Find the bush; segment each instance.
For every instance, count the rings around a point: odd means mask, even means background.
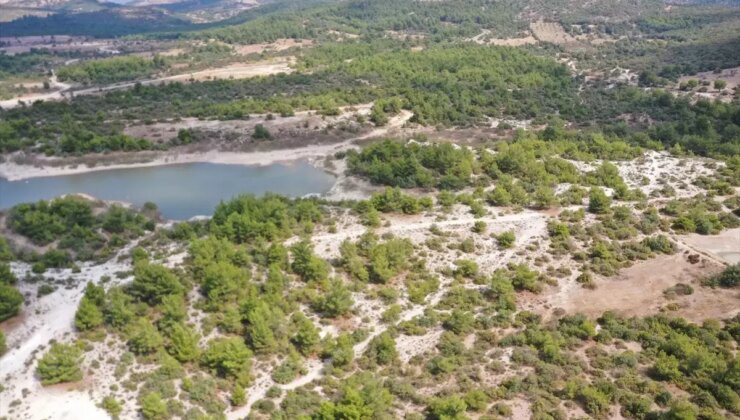
[[[20,308],[24,301],[23,295],[13,286],[4,282],[0,282],[0,322],[5,320],[18,314]]]
[[[586,386],[581,389],[578,394],[578,399],[583,405],[585,411],[592,415],[599,416],[606,414],[609,410],[610,404],[609,398],[602,392],[598,389],[590,386]]]
[[[104,409],[113,419],[117,419],[123,409],[121,405],[114,396],[106,396],[101,403],[100,407]]]
[[[166,403],[162,398],[161,394],[157,392],[150,392],[143,397],[140,403],[142,416],[147,420],[164,420],[170,417],[169,411]]]
[[[252,138],[258,140],[268,140],[272,139],[272,136],[268,129],[264,127],[265,126],[261,124],[257,124],[254,129],[254,131],[252,135]]]
[[[591,189],[589,196],[589,203],[588,208],[591,213],[602,214],[608,212],[612,202],[611,198],[607,196],[601,188],[595,187]]]
[[[382,365],[386,365],[392,363],[397,360],[398,354],[393,337],[387,332],[383,332],[371,340],[365,353],[366,357],[375,363]]]
[[[75,315],[75,327],[80,331],[86,331],[94,329],[103,324],[104,321],[102,312],[94,302],[89,298],[85,296],[81,300]]]
[[[451,397],[440,398],[436,398],[432,400],[427,408],[427,411],[431,419],[437,420],[458,419],[463,418],[464,414],[468,408],[467,404],[464,400],[457,396],[449,396]]]
[[[40,360],[36,369],[36,373],[41,379],[43,385],[48,385],[65,382],[72,382],[82,380],[82,373],[80,366],[82,359],[82,353],[78,346],[54,343],[49,350]]]
[[[658,236],[648,237],[642,240],[642,244],[648,247],[651,251],[666,254],[672,254],[676,252],[676,245],[671,241],[664,235],[656,235]]]
[[[176,276],[165,266],[144,262],[140,262],[134,268],[134,279],[131,288],[131,294],[141,300],[150,304],[160,304],[165,296],[182,293],[183,287]]]
[[[219,338],[209,341],[208,346],[201,357],[201,364],[210,369],[218,375],[222,377],[236,379],[240,385],[245,386],[248,382],[252,353],[247,347],[242,339],[237,337],[230,338]]]
[[[702,284],[712,287],[732,288],[740,285],[740,263],[738,264],[730,265],[721,273],[702,282]]]
[[[502,233],[496,237],[499,248],[504,249],[508,249],[513,247],[515,243],[516,237],[515,239],[515,234],[511,231],[507,231]]]

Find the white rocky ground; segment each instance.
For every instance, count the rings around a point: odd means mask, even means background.
[[[43,275],[57,284],[57,290],[40,298],[36,298],[37,284],[29,283],[22,280],[30,271],[30,265],[23,263],[13,263],[12,268],[19,280],[19,290],[28,298],[16,325],[9,328],[6,337],[9,350],[0,360],[0,375],[4,388],[0,393],[0,413],[5,413],[15,418],[41,419],[45,418],[64,419],[79,419],[82,412],[85,419],[105,419],[109,416],[101,409],[85,390],[86,382],[73,387],[61,386],[43,387],[34,372],[39,358],[47,350],[50,339],[65,342],[73,339],[74,315],[87,283],[91,281],[98,283],[102,278],[110,278],[110,284],[129,280],[116,278],[116,273],[131,270],[130,262],[114,258],[103,264],[97,265],[85,263],[80,264],[81,273],[73,273],[71,269],[49,270]],[[124,255],[130,250],[127,246],[118,255]]]

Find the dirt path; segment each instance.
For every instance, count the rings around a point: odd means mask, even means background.
[[[9,109],[18,106],[22,103],[32,103],[36,101],[42,101],[61,100],[65,98],[65,93],[71,89],[71,85],[69,84],[58,81],[56,74],[53,73],[49,80],[50,86],[50,92],[35,93],[23,95],[23,96],[7,100],[0,101],[0,108],[5,109]]]
[[[52,76],[52,86],[57,91],[46,93],[33,94],[7,100],[0,101],[0,108],[9,109],[19,106],[24,103],[29,104],[38,101],[53,101],[69,99],[75,96],[95,95],[113,91],[132,88],[138,83],[145,86],[173,82],[185,82],[193,80],[199,81],[211,79],[219,79],[232,78],[236,79],[272,75],[282,73],[289,73],[294,70],[290,67],[291,60],[286,58],[278,60],[245,64],[241,63],[231,64],[224,67],[145,80],[134,81],[74,90],[70,84],[58,82],[56,76]]]

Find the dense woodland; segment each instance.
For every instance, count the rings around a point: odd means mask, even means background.
[[[136,56],[129,57],[116,57],[108,59],[85,61],[80,63],[62,67],[58,69],[56,73],[60,81],[72,81],[84,84],[98,84],[113,83],[121,81],[132,80],[148,77],[162,70],[166,67],[166,62],[162,57],[156,56],[150,59]]]
[[[103,113],[119,120],[147,120],[189,116],[223,119],[242,119],[256,112],[289,115],[298,110],[314,110],[327,115],[336,114],[339,106],[382,100],[388,104],[374,110],[373,119],[384,123],[388,116],[402,108],[413,112],[412,122],[427,125],[458,126],[482,124],[489,118],[502,116],[546,122],[553,116],[579,125],[600,124],[603,130],[621,137],[633,135],[635,128],[648,130],[634,141],[657,140],[667,147],[678,145],[697,154],[733,156],[738,153],[740,112],[736,103],[691,102],[661,91],[649,92],[630,86],[606,89],[594,85],[580,92],[565,66],[516,48],[463,45],[446,45],[415,52],[395,41],[332,44],[310,50],[301,57],[298,73],[235,81],[224,80],[187,84],[173,83],[162,86],[140,86],[99,96],[80,97],[69,103],[38,103],[28,107],[1,112],[0,150],[9,151],[31,147],[49,153],[82,153],[107,150],[139,150],[151,147],[147,142],[122,137],[119,122],[100,118]],[[90,61],[60,69],[60,78],[96,82],[128,79],[132,73],[147,74],[162,68],[164,62],[158,59],[115,58],[101,61]],[[626,114],[639,115],[645,113],[656,122],[650,127],[628,126],[618,118]],[[80,130],[107,138],[91,141],[77,134]],[[75,146],[61,146],[64,137],[84,140],[70,140]],[[40,125],[28,126],[27,120],[41,121]]]

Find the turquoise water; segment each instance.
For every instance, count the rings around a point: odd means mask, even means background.
[[[148,201],[156,203],[166,219],[182,220],[201,215],[210,215],[218,203],[239,194],[248,193],[259,195],[269,192],[295,197],[328,192],[336,178],[302,160],[291,164],[275,164],[264,166],[251,166],[198,163],[138,168],[105,170],[65,176],[36,178],[17,181],[10,181],[0,178],[0,209],[5,209],[19,203],[52,198],[63,194],[84,193],[100,199],[124,201],[139,206]]]

